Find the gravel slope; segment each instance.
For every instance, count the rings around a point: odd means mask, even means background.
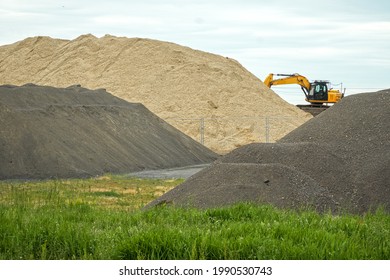
[[[154,169],[176,167],[208,163],[216,159],[216,154],[173,127],[149,111],[141,104],[127,102],[108,93],[104,90],[89,90],[76,86],[68,88],[60,88],[26,85],[21,87],[11,86],[0,86],[0,179],[22,178],[81,177],[98,175],[106,172],[117,173],[125,173],[147,169]]]
[[[208,168],[196,174],[179,186],[151,203],[148,207],[165,202],[186,206],[190,205],[203,208],[226,205],[240,201],[251,201],[261,203],[268,203],[281,207],[295,208],[310,207],[322,212],[329,209],[335,212],[344,211],[355,213],[363,213],[381,206],[390,212],[390,90],[359,94],[346,97],[342,101],[288,134],[277,143],[271,144],[251,144],[237,149],[222,157]]]

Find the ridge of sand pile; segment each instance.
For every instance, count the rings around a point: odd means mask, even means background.
[[[150,110],[196,140],[200,141],[200,119],[205,117],[205,145],[216,152],[225,153],[237,147],[265,139],[264,116],[282,116],[287,117],[272,126],[271,140],[277,140],[312,117],[283,100],[235,60],[217,55],[196,50],[171,43],[148,39],[117,37],[107,35],[101,38],[97,38],[91,35],[84,35],[70,41],[41,37],[28,38],[14,44],[0,47],[0,84],[12,84],[21,85],[27,83],[63,87],[78,84],[90,89],[105,88],[113,94],[130,102],[138,102],[143,104]]]
[[[222,157],[207,169],[191,177],[182,184],[151,203],[147,207],[167,202],[183,206],[208,207],[221,206],[242,201],[248,201],[273,204],[279,207],[311,207],[321,211],[329,209],[333,211],[348,211],[354,213],[362,213],[381,206],[390,212],[390,90],[371,93],[363,93],[346,97],[342,101],[288,134],[277,143],[269,144],[252,144],[241,147]]]
[[[216,154],[165,122],[145,108],[142,104],[126,102],[102,90],[90,90],[75,86],[67,88],[60,88],[26,85],[21,87],[11,86],[0,86],[0,179],[21,178],[79,177],[99,175],[106,172],[119,173],[151,169],[177,167],[211,162],[216,158]]]

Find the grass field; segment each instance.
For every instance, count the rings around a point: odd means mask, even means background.
[[[229,207],[205,210],[183,209],[161,206],[149,211],[140,211],[140,207],[183,181],[181,180],[159,180],[130,178],[109,175],[92,179],[33,181],[0,181],[0,259],[96,259],[100,260],[113,259],[386,259],[390,259],[390,215],[380,210],[362,216],[319,214],[309,211],[295,211],[281,210],[265,205],[240,204]]]

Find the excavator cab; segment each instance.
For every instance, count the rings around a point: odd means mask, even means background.
[[[327,82],[325,81],[316,81],[311,84],[311,87],[307,97],[308,101],[312,103],[323,103],[328,101],[328,89]]]

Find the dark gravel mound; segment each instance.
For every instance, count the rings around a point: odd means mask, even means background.
[[[337,104],[316,117],[307,122],[281,139],[279,142],[294,142],[313,142],[322,144],[325,143],[332,145],[336,151],[349,151],[342,155],[365,160],[367,155],[381,151],[378,147],[384,145],[389,148],[390,124],[390,89],[383,91],[357,94],[345,97]]]
[[[160,204],[171,203],[177,205],[204,208],[222,206],[240,201],[254,202],[259,203],[270,203],[279,207],[308,207],[321,210],[328,209],[329,203],[332,199],[331,195],[322,187],[310,177],[299,171],[281,164],[262,164],[240,163],[218,163],[209,168],[201,171],[187,180],[185,182],[151,203],[147,207]]]
[[[339,103],[284,137],[280,142],[286,143],[293,142],[305,142],[318,143],[323,146],[327,144],[343,159],[346,164],[337,177],[341,181],[335,187],[339,188],[338,199],[351,200],[357,212],[366,212],[369,208],[384,205],[390,212],[390,89],[377,92],[363,93],[346,97]],[[347,177],[351,177],[346,184],[341,180]]]
[[[243,201],[269,203],[279,207],[291,207],[295,208],[310,207],[321,211],[330,210],[334,212],[343,211],[361,213],[382,206],[390,212],[390,93],[388,90],[372,93],[364,93],[346,97],[342,101],[306,123],[283,138],[276,144],[252,144],[241,147],[222,157],[211,166],[195,175],[179,186],[151,203],[148,207],[165,202],[183,206],[210,207],[225,205]]]
[[[141,104],[127,102],[111,95],[104,90],[90,90],[76,86],[63,89],[31,85],[19,86],[0,86],[0,179],[22,178],[81,177],[92,176],[108,172],[119,173],[151,169],[166,168],[208,163],[216,159],[216,154],[177,130],[149,111]]]

